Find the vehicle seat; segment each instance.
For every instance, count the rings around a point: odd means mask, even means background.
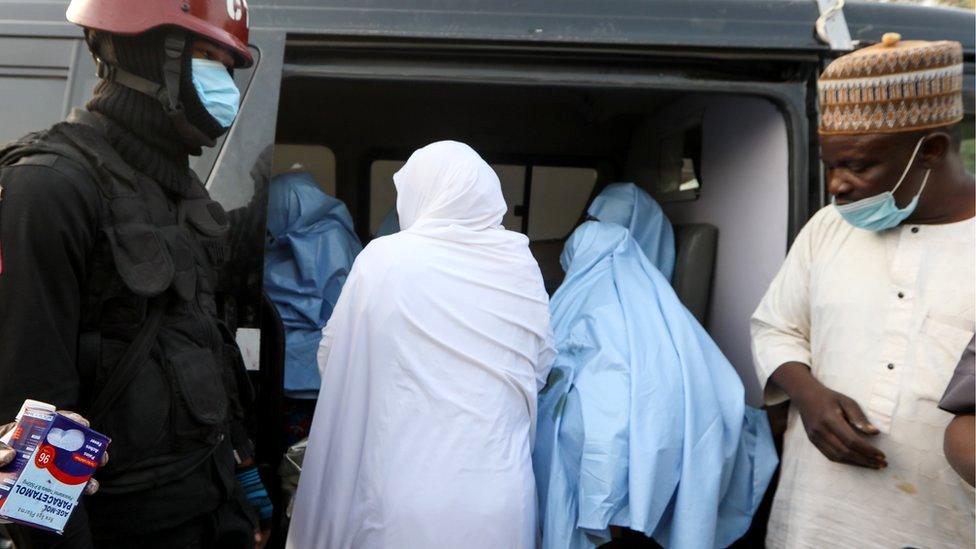
[[[709,224],[686,224],[684,225],[674,225],[676,256],[672,285],[677,295],[681,301],[703,326],[707,315],[717,248],[718,228]]]
[[[539,265],[547,293],[551,296],[561,284],[565,275],[560,262],[560,256],[565,245],[566,239],[554,239],[550,240],[545,240],[533,241],[529,243],[530,250]]]
[[[674,226],[676,254],[674,273],[672,277],[672,286],[681,301],[703,325],[706,319],[716,256],[718,231],[717,227],[709,224],[687,224]],[[565,244],[565,239],[532,241],[529,246],[532,253],[539,265],[547,292],[552,295],[561,284],[565,276],[560,263],[560,256]]]

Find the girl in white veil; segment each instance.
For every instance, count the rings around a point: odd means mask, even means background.
[[[323,336],[318,358],[323,380],[288,539],[289,548],[532,548],[536,537],[535,485],[531,465],[537,392],[544,384],[553,355],[549,323],[548,298],[526,237],[501,227],[506,208],[496,173],[468,146],[455,142],[438,142],[416,151],[394,178],[401,232],[375,240],[358,256]]]

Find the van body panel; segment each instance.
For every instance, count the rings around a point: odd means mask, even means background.
[[[250,1],[253,26],[287,29],[291,33],[343,36],[499,41],[560,44],[596,44],[675,48],[782,50],[825,52],[830,48],[815,39],[814,24],[819,14],[814,0],[777,0],[762,2],[743,0],[543,0],[470,0],[447,5],[437,0],[418,0],[406,7],[399,0],[334,0],[327,2],[316,0]],[[850,1],[844,9],[854,40],[878,41],[883,32],[897,32],[916,39],[951,39],[961,41],[968,52],[973,53],[974,39],[972,31],[976,17],[971,11],[928,8],[917,6],[882,6]]]
[[[250,0],[251,28],[283,29],[289,33],[340,36],[507,41],[560,44],[593,44],[687,48],[828,51],[828,47],[814,38],[814,23],[819,14],[815,0],[599,0],[470,0],[448,3],[437,0],[416,0],[407,7],[399,0]],[[976,14],[968,10],[849,1],[844,9],[853,40],[876,42],[884,32],[898,32],[907,38],[928,40],[945,39],[961,41],[968,55],[973,54],[976,43],[972,30],[976,24]],[[63,20],[68,0],[19,0],[0,2],[0,35],[80,36],[80,31]]]

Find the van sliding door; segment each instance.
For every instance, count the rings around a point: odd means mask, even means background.
[[[806,131],[807,122],[796,108],[791,121],[790,109],[766,94],[710,94],[686,95],[644,122],[631,144],[630,175],[656,196],[673,224],[692,226],[705,223],[719,229],[713,273],[676,272],[676,277],[712,276],[706,329],[738,371],[746,387],[749,404],[762,405],[761,391],[755,379],[750,347],[749,319],[786,255],[789,242],[806,221],[806,209],[816,210],[820,205],[806,203],[808,181],[802,177],[804,166],[803,132],[790,136],[790,131]],[[802,98],[802,84],[795,84],[795,92]]]

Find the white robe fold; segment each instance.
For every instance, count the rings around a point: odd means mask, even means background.
[[[536,392],[545,382],[553,355],[549,325],[548,300],[539,270],[524,236],[500,227],[506,208],[496,175],[472,149],[460,143],[440,142],[418,150],[395,177],[402,232],[374,240],[356,260],[323,337],[318,357],[323,379],[287,545],[295,549],[396,548],[532,549],[536,539],[536,495],[530,457],[536,418]]]

